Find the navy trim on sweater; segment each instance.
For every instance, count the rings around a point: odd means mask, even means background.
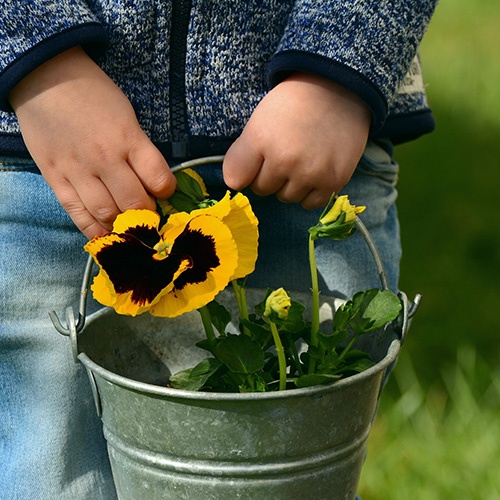
[[[435,129],[435,122],[431,110],[430,109],[408,115],[399,115],[389,118],[378,132],[370,135],[371,139],[382,138],[389,138],[395,145],[412,140],[431,132]],[[195,136],[187,138],[189,146],[189,152],[185,157],[181,157],[173,144],[168,142],[154,143],[171,164],[203,156],[224,155],[236,138],[207,137]],[[21,135],[0,133],[0,152],[7,156],[30,157]]]
[[[302,71],[315,74],[332,80],[357,94],[369,107],[373,115],[372,132],[380,130],[386,118],[388,111],[387,103],[382,93],[363,75],[347,66],[317,54],[300,51],[292,50],[281,52],[274,56],[268,66],[268,77],[270,85],[274,87],[292,73],[298,71]]]
[[[86,50],[90,57],[96,57],[106,48],[108,41],[108,36],[106,31],[99,23],[89,23],[87,24],[73,27],[54,36],[46,39],[41,43],[35,46],[30,50],[23,54],[9,66],[5,70],[0,76],[0,109],[9,112],[13,111],[8,101],[8,95],[12,88],[31,72],[45,62],[68,49],[80,45]]]
[[[382,128],[374,134],[370,138],[390,138],[393,144],[395,145],[414,140],[425,134],[435,131],[436,125],[431,109],[415,112],[410,114],[390,116],[387,120]]]

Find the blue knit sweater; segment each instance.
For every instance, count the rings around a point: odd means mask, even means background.
[[[356,93],[371,109],[373,117],[372,136],[390,137],[397,144],[433,130],[434,122],[426,100],[417,51],[437,0],[136,0],[3,0],[0,21],[0,154],[27,154],[15,116],[8,102],[8,92],[28,73],[50,58],[75,45],[81,45],[119,86],[131,100],[143,129],[167,157],[190,157],[209,154],[221,154],[240,133],[256,105],[267,91],[293,71],[305,71],[319,74],[343,85]]]

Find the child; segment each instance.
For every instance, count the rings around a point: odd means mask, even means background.
[[[130,208],[155,208],[155,198],[168,198],[176,184],[168,167],[189,158],[225,154],[224,163],[206,169],[208,189],[249,188],[255,193],[254,208],[260,221],[260,259],[253,279],[256,286],[283,286],[290,290],[309,288],[304,231],[316,222],[318,210],[342,187],[354,203],[368,206],[364,219],[382,254],[393,290],[397,289],[400,246],[395,205],[397,166],[392,159],[392,144],[412,139],[433,129],[433,118],[426,101],[416,52],[435,5],[435,0],[406,0],[399,2],[284,1],[202,2],[147,0],[128,6],[120,2],[62,0],[58,2],[5,0],[0,23],[0,306],[1,453],[0,484],[5,498],[112,499],[115,495],[103,439],[83,368],[73,363],[67,339],[56,334],[46,312],[61,311],[78,300],[79,285],[86,256],[82,249],[86,239],[108,232],[116,215]],[[354,291],[378,285],[378,276],[362,240],[355,237],[341,245],[318,245],[318,264],[324,293],[348,298]]]

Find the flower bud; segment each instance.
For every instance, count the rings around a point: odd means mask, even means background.
[[[279,319],[285,320],[287,319],[289,310],[291,306],[291,300],[287,293],[283,288],[279,288],[271,293],[266,299],[264,316],[268,317],[272,315],[273,313],[277,315]]]
[[[324,237],[336,240],[345,239],[352,235],[355,231],[356,216],[364,211],[366,207],[362,206],[355,206],[350,203],[347,195],[343,195],[338,197],[331,208],[323,213],[317,225],[308,230],[313,240]]]
[[[347,195],[343,195],[338,197],[332,207],[319,221],[322,225],[328,225],[337,221],[343,211],[346,214],[344,222],[346,224],[350,223],[354,223],[356,219],[356,215],[361,213],[367,208],[364,206],[355,206],[350,203]]]

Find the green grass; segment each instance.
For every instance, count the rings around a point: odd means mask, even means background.
[[[408,356],[403,357],[398,365],[394,378],[401,390],[403,395],[395,400],[385,394],[369,441],[368,456],[361,476],[360,493],[364,500],[398,500],[402,499],[421,500],[500,500],[500,415],[498,409],[500,402],[500,369],[490,375],[490,383],[479,396],[473,382],[476,376],[485,369],[484,360],[478,359],[473,349],[465,348],[458,352],[458,359],[456,364],[445,369],[442,374],[447,390],[436,387],[427,389],[422,386]]]
[[[409,335],[407,349],[411,351],[417,371],[429,383],[440,377],[440,363],[452,361],[458,346],[474,345],[487,362],[495,366],[500,358],[500,315],[498,311],[500,304],[500,213],[498,202],[500,190],[500,62],[498,58],[500,14],[500,3],[493,0],[453,0],[439,4],[422,48],[424,76],[428,86],[429,101],[436,115],[437,130],[432,134],[396,149],[396,160],[401,164],[399,210],[402,227],[403,255],[401,274],[401,288],[409,294],[422,293],[424,300]]]
[[[500,313],[500,67],[499,50],[500,2],[496,0],[441,0],[422,47],[424,78],[428,86],[429,102],[436,115],[437,131],[412,143],[396,147],[396,159],[401,166],[398,207],[402,226],[403,254],[400,286],[411,298],[416,292],[423,295],[422,304],[413,322],[398,365],[386,388],[370,439],[368,457],[361,477],[363,500],[393,499],[430,500],[500,500]]]

